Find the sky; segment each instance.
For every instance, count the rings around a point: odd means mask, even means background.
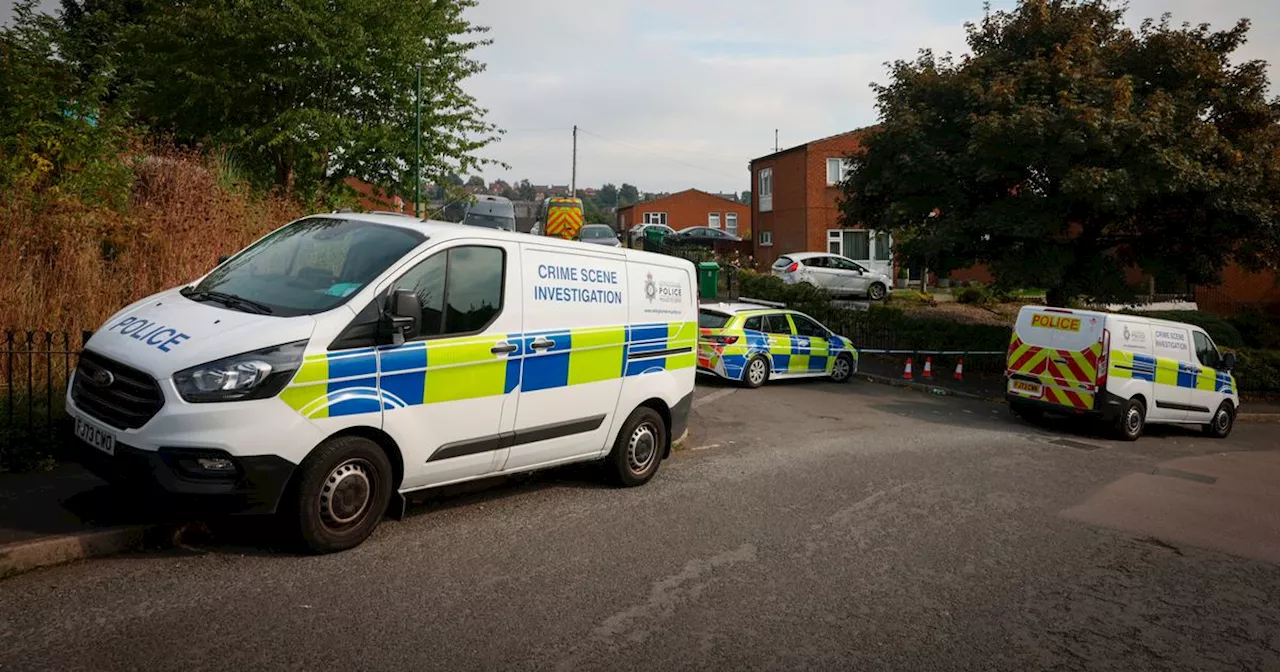
[[[748,160],[773,152],[775,140],[784,148],[874,123],[877,117],[871,82],[887,82],[887,62],[913,58],[921,47],[959,55],[965,51],[964,23],[981,19],[984,0],[483,0],[468,13],[474,24],[488,26],[493,43],[474,53],[488,68],[463,84],[506,135],[481,153],[511,166],[484,170],[484,178],[569,184],[572,165],[572,126],[579,125],[577,186],[630,182],[644,191],[675,191],[692,187],[717,193],[749,190]],[[1175,22],[1209,23],[1223,30],[1244,16],[1254,20],[1249,42],[1239,53],[1239,58],[1268,60],[1272,82],[1280,81],[1280,3],[1275,0],[1130,0],[1127,22],[1135,26],[1144,18],[1171,12]],[[0,0],[0,22],[8,22],[12,0]],[[992,9],[1010,8],[1015,0],[991,0]]]

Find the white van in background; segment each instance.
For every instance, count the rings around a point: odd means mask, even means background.
[[[1006,366],[1007,400],[1014,413],[1033,417],[1046,412],[1097,416],[1114,423],[1116,431],[1125,439],[1137,440],[1147,423],[1200,424],[1208,435],[1224,439],[1230,432],[1241,401],[1231,371],[1236,362],[1233,354],[1221,355],[1205,330],[1194,325],[1131,315],[1047,307],[1031,306],[1021,308],[1011,341]]]
[[[697,315],[693,265],[678,258],[391,215],[327,214],[296,220],[258,241],[195,282],[139,301],[110,318],[88,342],[66,396],[83,462],[103,477],[216,510],[243,513],[285,513],[307,547],[319,552],[351,548],[367,538],[387,511],[402,515],[407,493],[448,484],[575,462],[602,461],[615,482],[634,487],[651,479],[688,423],[694,386]]]

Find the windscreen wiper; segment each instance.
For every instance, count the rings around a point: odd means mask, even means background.
[[[216,291],[204,291],[191,289],[181,291],[184,297],[197,301],[203,301],[210,300],[215,301],[234,309],[259,314],[270,314],[274,312],[272,308],[264,304],[235,295]]]

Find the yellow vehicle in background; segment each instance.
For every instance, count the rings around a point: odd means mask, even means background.
[[[567,240],[576,240],[584,224],[584,208],[582,199],[574,197],[551,197],[545,199],[540,207],[533,234],[558,237]]]

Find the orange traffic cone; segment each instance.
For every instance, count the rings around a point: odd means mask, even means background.
[[[906,362],[903,376],[904,380],[912,380],[913,376],[912,371],[912,358],[907,358]]]
[[[955,381],[963,381],[963,358],[960,358],[957,363],[957,365],[953,376]]]
[[[932,374],[931,357],[927,357],[926,360],[923,371],[923,378],[927,380],[932,380]]]

